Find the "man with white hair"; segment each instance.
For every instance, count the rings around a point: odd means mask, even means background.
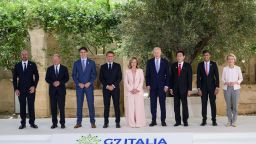
[[[57,122],[58,124],[57,113],[57,107],[59,108],[60,116],[60,120],[61,128],[64,129],[65,127],[65,105],[66,89],[66,85],[65,87],[66,81],[67,83],[69,79],[68,68],[61,64],[60,65],[61,59],[59,54],[54,54],[52,59],[53,63],[53,65],[47,68],[46,76],[45,79],[49,86],[50,104],[51,108],[52,120],[52,124],[51,129],[58,127]]]
[[[161,48],[157,47],[156,46],[153,50],[153,52],[154,58],[148,60],[146,68],[146,85],[148,89],[150,92],[150,103],[151,107],[152,121],[149,126],[153,126],[157,125],[156,121],[157,105],[157,97],[159,97],[159,100],[161,112],[161,125],[163,126],[167,126],[165,121],[166,117],[166,92],[168,91],[169,81],[169,75],[170,77],[169,70],[169,65],[167,60],[161,57]]]

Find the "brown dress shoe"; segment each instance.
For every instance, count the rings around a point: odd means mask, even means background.
[[[83,126],[81,124],[77,124],[73,127],[75,128],[79,128]]]
[[[91,128],[96,128],[96,127],[95,123],[92,123],[91,126]]]

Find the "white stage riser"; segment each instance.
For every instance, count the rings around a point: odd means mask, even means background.
[[[134,135],[135,137],[139,135],[143,136],[144,135],[149,135],[148,137],[158,136],[166,138],[166,142],[169,143],[167,140],[167,136],[172,137],[170,140],[172,144],[255,144],[256,142],[256,133],[237,133],[233,134],[227,133],[213,133],[209,134],[199,133],[194,134],[192,133],[168,133],[170,134],[162,133],[149,133],[151,134],[145,133],[138,134],[116,133],[103,134],[101,133],[94,133],[91,135],[95,136],[104,135],[104,137],[109,137],[114,139],[117,138],[123,137],[127,137],[130,135]],[[61,142],[62,144],[66,144],[65,141],[70,144],[79,144],[75,141],[74,137],[78,136],[79,135],[89,135],[87,134],[58,134],[54,135],[16,135],[0,136],[0,144],[56,144],[56,142]],[[113,141],[110,140],[105,142],[103,141],[98,144],[132,144],[129,140],[127,143],[120,143],[123,141],[118,142],[113,140]],[[156,143],[151,139],[148,144],[165,144],[156,140]],[[67,140],[74,141],[74,143],[67,142],[69,141]],[[144,140],[145,144],[147,144],[145,138]],[[134,144],[136,144],[134,140],[133,144]],[[186,139],[185,141],[183,140]]]

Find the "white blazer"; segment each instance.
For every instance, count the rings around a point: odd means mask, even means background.
[[[227,85],[225,85],[226,82],[235,82],[239,83],[234,85],[234,90],[240,89],[241,88],[240,84],[243,80],[243,78],[242,74],[241,69],[240,67],[235,65],[234,68],[230,68],[229,66],[224,67],[223,70],[222,76],[222,80],[224,84],[223,88],[225,90],[227,90]]]

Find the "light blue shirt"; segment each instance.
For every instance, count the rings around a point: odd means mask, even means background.
[[[155,60],[155,66],[157,73],[159,72],[160,68],[160,64],[161,58],[157,59],[156,57]]]

